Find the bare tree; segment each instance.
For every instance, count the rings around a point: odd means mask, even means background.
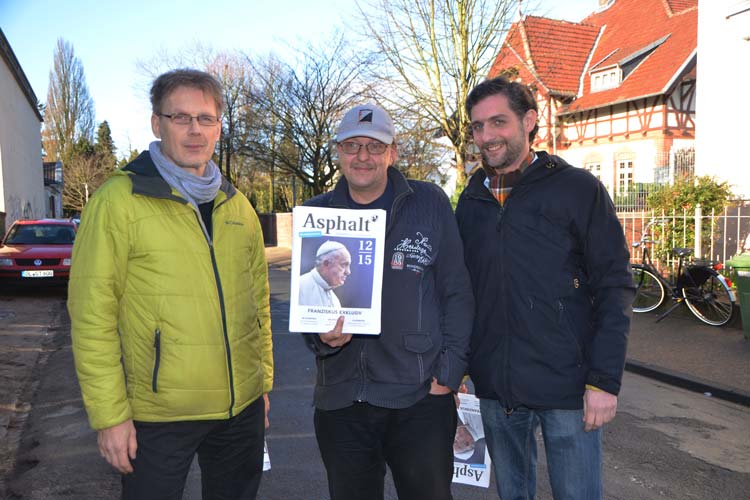
[[[458,176],[463,179],[469,120],[463,106],[469,91],[487,75],[498,49],[499,41],[509,26],[511,17],[518,5],[516,0],[360,0],[358,7],[367,31],[362,35],[375,42],[375,54],[381,57],[382,64],[377,65],[373,77],[380,81],[379,98],[394,108],[415,110],[434,125],[433,135],[448,137],[453,148]],[[368,15],[372,11],[381,12],[381,16]]]
[[[247,105],[247,98],[250,86],[249,66],[244,59],[237,54],[219,53],[205,65],[206,71],[214,75],[220,82],[224,93],[225,109],[222,118],[222,136],[219,145],[219,165],[230,182],[234,182],[236,177],[233,168],[232,162],[237,152],[241,150],[245,141],[246,131],[242,126],[247,122],[246,114],[250,111]]]
[[[452,149],[446,142],[444,138],[436,135],[435,124],[425,117],[420,115],[418,110],[400,110],[392,113],[394,121],[399,125],[398,145],[399,149],[399,161],[396,166],[409,178],[435,182],[442,187],[447,183],[450,171],[443,166],[450,163],[453,158]]]
[[[81,61],[75,56],[72,44],[60,38],[58,39],[53,61],[53,67],[49,74],[49,86],[44,114],[43,144],[47,158],[51,160],[62,159],[65,165],[69,151],[80,139],[93,140],[95,121],[94,102],[90,95]]]
[[[80,213],[94,191],[111,175],[112,169],[108,168],[106,155],[96,151],[93,145],[84,139],[79,139],[76,144],[72,146],[68,154],[68,158],[64,166],[63,203],[66,210]]]
[[[278,209],[276,201],[278,189],[277,180],[279,154],[282,148],[286,151],[284,156],[291,157],[295,155],[294,146],[291,141],[285,139],[286,133],[279,118],[282,113],[266,113],[265,110],[276,109],[281,105],[279,97],[282,93],[282,87],[288,83],[284,80],[289,78],[288,72],[282,63],[273,55],[252,62],[248,57],[257,81],[250,89],[248,96],[253,112],[244,114],[245,121],[244,128],[249,132],[244,151],[257,160],[261,169],[267,171],[269,179],[270,189],[268,208],[271,213]]]
[[[282,63],[273,58],[254,63],[255,86],[251,96],[255,110],[257,131],[249,137],[248,147],[253,157],[272,166],[274,170],[297,177],[313,196],[331,188],[337,172],[331,142],[335,133],[335,128],[345,111],[355,102],[362,99],[368,89],[359,79],[360,72],[363,62],[352,53],[346,39],[341,35],[334,35],[333,40],[323,46],[307,46],[294,65]]]

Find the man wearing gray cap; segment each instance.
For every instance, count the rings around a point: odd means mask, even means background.
[[[332,191],[309,200],[305,205],[332,208],[386,210],[387,216],[383,269],[381,332],[379,336],[347,334],[343,315],[331,332],[304,336],[316,356],[318,373],[314,397],[316,438],[327,473],[331,500],[383,500],[386,465],[391,471],[399,498],[413,500],[450,500],[453,469],[453,443],[457,422],[454,397],[466,369],[474,304],[456,223],[447,195],[435,184],[408,180],[393,166],[398,158],[393,123],[387,112],[375,104],[365,104],[349,110],[342,120],[335,140],[342,176]]]
[[[299,305],[323,306],[335,308],[341,308],[340,300],[332,289],[343,285],[347,278],[351,273],[351,256],[346,246],[338,242],[327,240],[317,248],[315,263],[315,267],[309,272],[300,277],[299,286]]]

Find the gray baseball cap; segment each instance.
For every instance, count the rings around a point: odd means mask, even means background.
[[[382,142],[386,144],[392,144],[395,136],[395,131],[392,119],[384,109],[372,103],[368,104],[356,106],[348,111],[344,116],[339,126],[336,137],[336,142],[340,142],[353,137],[368,137]]]

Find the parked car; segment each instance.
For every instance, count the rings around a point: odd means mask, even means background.
[[[78,225],[73,221],[61,219],[41,219],[39,220],[19,220],[13,223],[3,238],[0,248],[0,283],[19,282],[37,283],[51,281],[66,281],[69,277],[72,249]]]

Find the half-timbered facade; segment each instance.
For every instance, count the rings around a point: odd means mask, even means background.
[[[536,94],[539,108],[539,132],[533,147],[558,154],[573,164],[589,170],[602,180],[614,198],[632,192],[639,183],[666,182],[686,171],[691,173],[694,162],[697,25],[697,0],[599,0],[597,10],[579,23],[523,15],[511,28],[500,49],[489,77],[502,74],[528,84]]]

